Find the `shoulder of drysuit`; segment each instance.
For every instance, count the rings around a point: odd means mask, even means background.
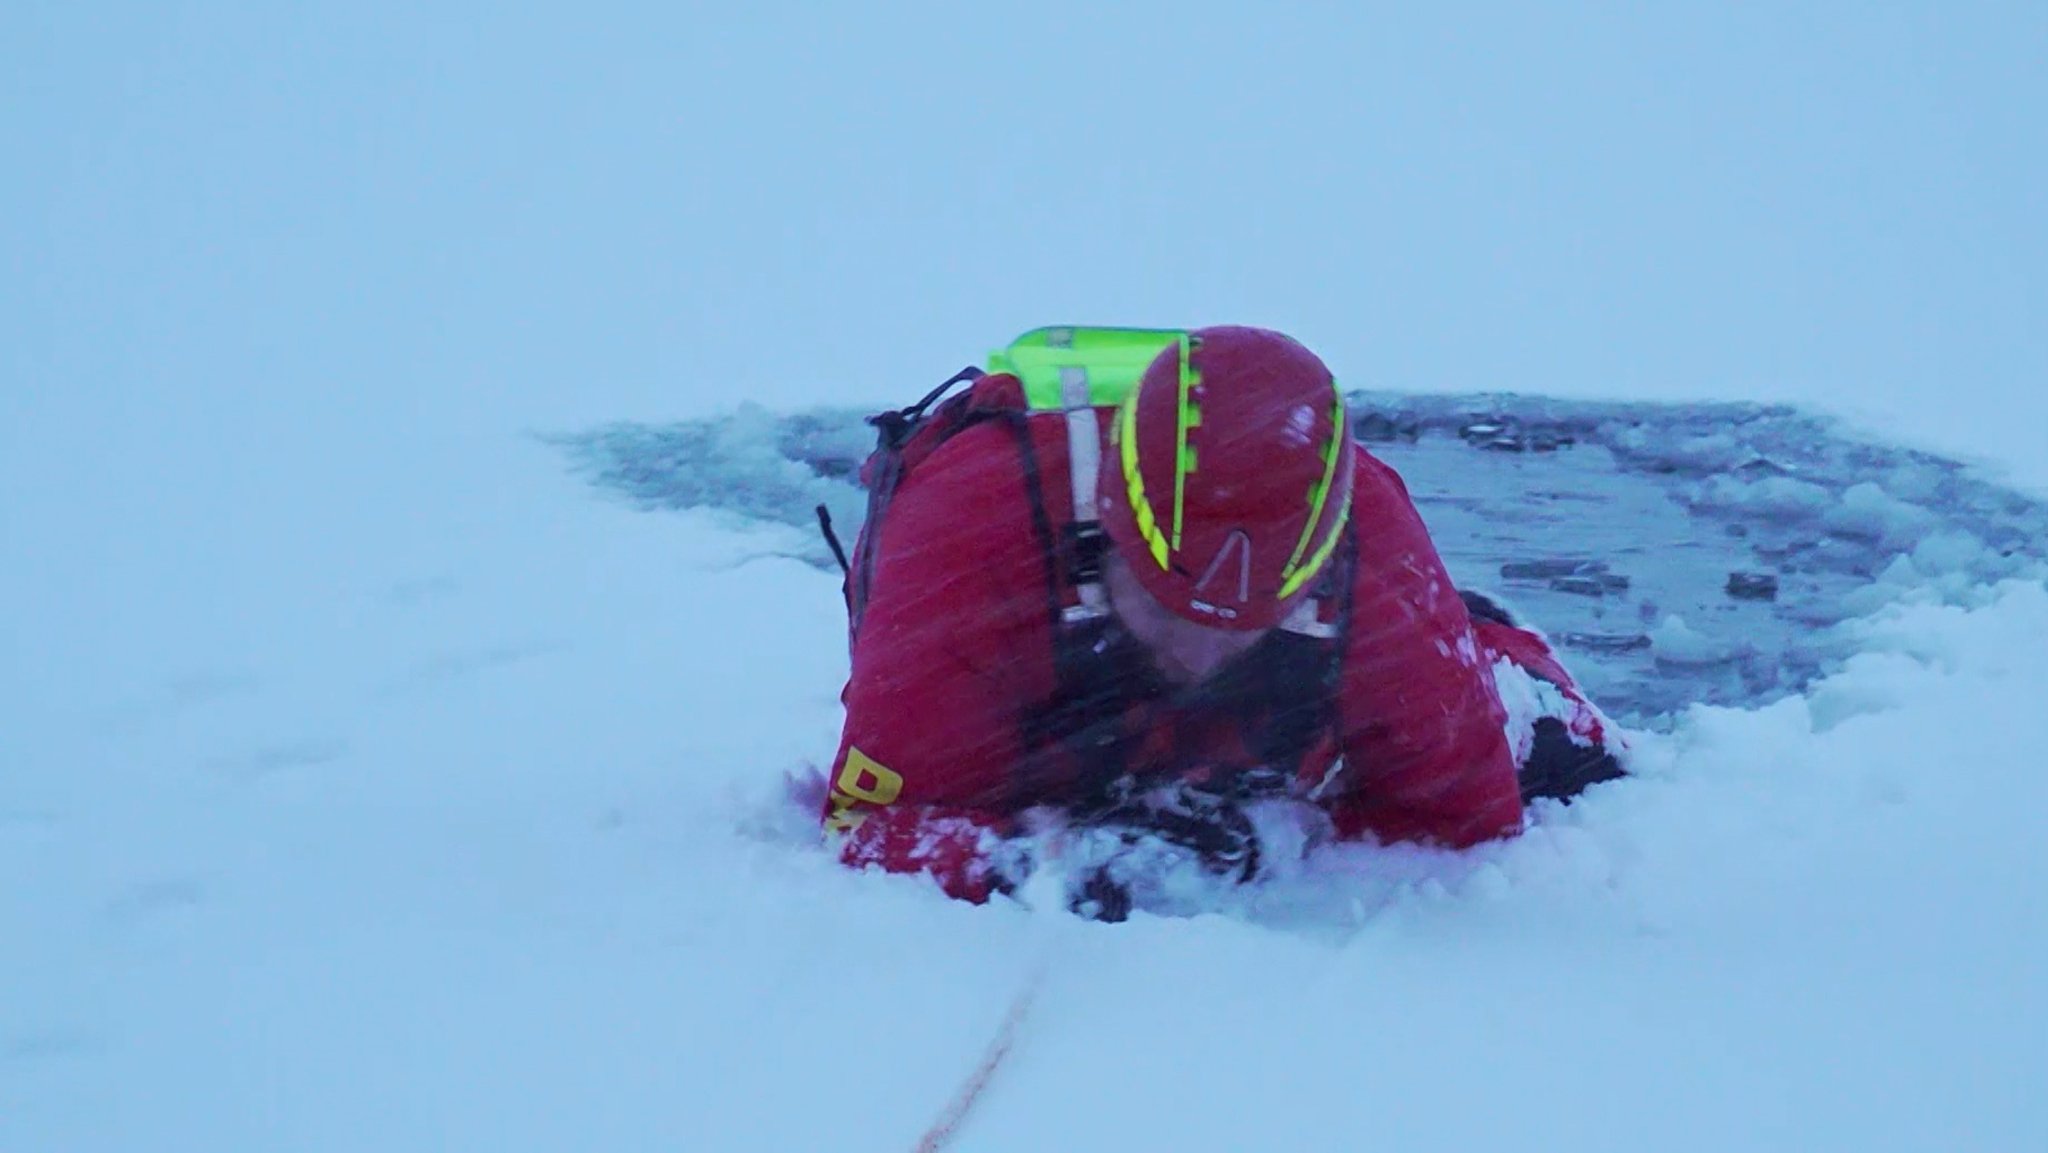
[[[1346,676],[1346,689],[1375,692],[1451,690],[1444,678],[1469,672],[1473,648],[1468,617],[1433,542],[1399,474],[1358,445],[1352,512],[1356,549],[1351,592],[1351,616],[1346,654],[1347,672],[1366,676]]]
[[[906,472],[890,500],[875,541],[877,595],[915,596],[952,630],[960,643],[985,625],[1015,627],[1018,619],[1049,619],[1051,591],[1047,575],[1046,539],[1054,540],[1071,514],[1059,515],[1069,499],[1064,438],[1048,435],[1056,421],[1024,420],[1021,415],[980,420],[952,435]],[[1043,524],[1035,510],[1030,470],[1038,471]],[[1019,429],[1030,438],[1031,457],[1027,460]]]
[[[1377,585],[1384,582],[1384,571],[1389,568],[1410,569],[1420,568],[1435,575],[1443,567],[1432,540],[1399,473],[1354,440],[1356,459],[1351,519],[1357,541],[1359,561],[1354,570],[1354,587],[1360,584]]]
[[[1052,416],[1029,417],[1018,412],[990,415],[948,437],[906,473],[891,501],[881,544],[890,547],[956,547],[971,551],[1021,543],[1036,555],[1042,550],[1037,508],[1043,508],[1046,527],[1055,535],[1072,517],[1064,423]],[[916,534],[896,532],[894,525],[908,522],[920,528]]]

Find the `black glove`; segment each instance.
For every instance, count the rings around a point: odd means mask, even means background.
[[[1240,882],[1250,880],[1257,872],[1260,857],[1256,831],[1241,807],[1230,799],[1178,782],[1151,787],[1124,798],[1091,823],[1109,827],[1122,827],[1130,838],[1150,836],[1193,852],[1208,872]]]
[[[1068,910],[1083,918],[1108,923],[1121,923],[1127,919],[1132,907],[1132,897],[1127,884],[1113,877],[1108,866],[1098,866],[1085,876],[1069,897]]]
[[[1627,775],[1617,759],[1604,748],[1597,746],[1586,747],[1575,744],[1563,722],[1551,717],[1541,717],[1535,723],[1531,752],[1518,772],[1524,804],[1540,798],[1555,798],[1568,802],[1594,784],[1620,778]]]
[[[1086,827],[1114,835],[1122,845],[1084,873],[1068,904],[1072,912],[1107,922],[1124,921],[1132,906],[1131,885],[1143,868],[1140,847],[1151,841],[1179,848],[1194,858],[1209,874],[1239,883],[1253,879],[1259,867],[1260,849],[1256,831],[1241,807],[1229,799],[1177,782],[1137,789],[1125,788],[1108,807],[1083,819]]]

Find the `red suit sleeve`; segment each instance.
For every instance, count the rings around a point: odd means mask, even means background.
[[[1503,661],[1523,674],[1530,684],[1540,682],[1556,690],[1554,694],[1524,693],[1529,698],[1525,721],[1548,716],[1562,723],[1575,742],[1621,755],[1627,753],[1627,742],[1598,708],[1592,704],[1559,660],[1547,641],[1539,634],[1528,629],[1499,622],[1474,619],[1474,628],[1482,652],[1496,668],[1496,684],[1506,705],[1510,689],[1501,682],[1506,673],[1497,667]],[[1512,735],[1518,726],[1510,722],[1509,730]]]
[[[1520,831],[1522,810],[1517,774],[1492,673],[1474,637],[1470,618],[1402,482],[1392,470],[1361,451],[1353,511],[1358,546],[1351,619],[1339,695],[1339,734],[1344,765],[1335,796],[1324,798],[1340,835],[1351,838],[1370,833],[1384,840],[1427,840],[1458,848]]]
[[[1008,781],[1020,751],[1018,719],[1035,683],[1051,679],[1048,584],[1013,432],[1008,424],[993,420],[967,429],[944,444],[904,479],[880,520],[869,600],[851,655],[851,674],[843,696],[847,714],[823,817],[827,833],[841,834],[840,855],[848,864],[931,874],[952,896],[981,901],[1002,883],[989,860],[1016,806]]]

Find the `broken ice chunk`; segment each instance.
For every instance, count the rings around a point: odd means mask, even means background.
[[[1877,484],[1867,481],[1850,486],[1824,516],[1824,524],[1835,532],[1864,538],[1895,547],[1911,547],[1935,529],[1939,521],[1930,511],[1892,496]]]
[[[1576,575],[1553,578],[1548,583],[1551,590],[1575,595],[1601,597],[1611,593],[1627,592],[1630,583],[1628,577],[1604,572],[1587,575]]]
[[[1742,639],[1710,637],[1695,631],[1680,616],[1666,617],[1651,633],[1651,648],[1656,661],[1674,665],[1699,666],[1726,664],[1739,659],[1750,651],[1750,646]]]
[[[1776,575],[1768,573],[1746,572],[1731,572],[1727,578],[1726,592],[1729,597],[1740,600],[1758,600],[1775,601],[1779,591],[1779,581]]]
[[[1608,568],[1606,562],[1575,558],[1552,558],[1504,563],[1501,567],[1499,575],[1508,580],[1548,580],[1564,577],[1594,577],[1606,572]]]
[[[1596,653],[1615,654],[1636,651],[1651,647],[1652,639],[1647,635],[1639,633],[1602,633],[1568,632],[1561,635],[1560,643],[1567,647]]]

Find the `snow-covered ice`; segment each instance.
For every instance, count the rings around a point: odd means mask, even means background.
[[[1032,963],[1048,963],[1044,993],[963,1148],[1215,1148],[1353,1148],[1364,1130],[1389,1143],[1597,1148],[2020,1148],[2048,1130],[2036,1089],[2048,1064],[2048,876],[2035,826],[2048,797],[2039,751],[2048,744],[2048,595],[2038,578],[1897,602],[1850,626],[1861,654],[1808,692],[1759,710],[1700,709],[1639,740],[1638,778],[1538,813],[1526,837],[1459,856],[1410,849],[1330,848],[1216,915],[1095,927],[1015,905],[958,906],[917,880],[842,872],[785,815],[784,775],[830,754],[845,656],[836,580],[795,558],[796,530],[697,513],[648,516],[591,498],[542,443],[511,432],[435,446],[433,471],[380,505],[349,541],[356,566],[324,569],[336,541],[220,569],[171,548],[151,579],[119,578],[118,637],[85,626],[103,594],[58,555],[12,633],[37,662],[8,670],[9,771],[0,781],[5,981],[0,983],[0,1148],[907,1148],[971,1064]],[[363,478],[306,476],[295,493]]]

